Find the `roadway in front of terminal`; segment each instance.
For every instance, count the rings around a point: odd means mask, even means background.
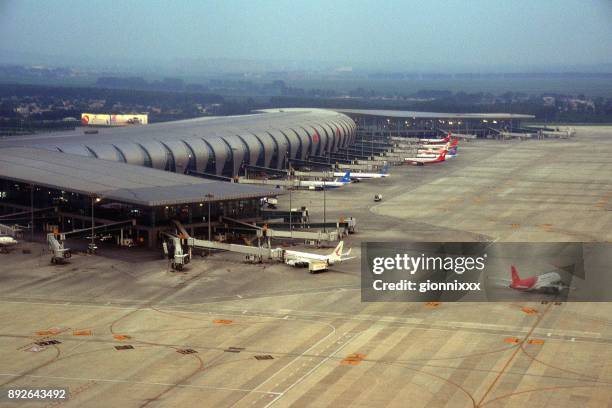
[[[76,255],[64,266],[52,266],[42,244],[21,243],[13,253],[1,255],[0,278],[0,387],[70,387],[72,400],[52,406],[119,406],[126,407],[194,405],[231,407],[302,406],[556,406],[609,406],[612,402],[612,308],[609,303],[538,303],[525,299],[503,303],[361,303],[360,298],[360,262],[356,258],[317,275],[281,264],[246,265],[237,254],[218,254],[208,258],[195,257],[183,273],[170,272],[167,261],[150,254],[128,249],[102,250],[98,256]],[[611,182],[612,128],[579,128],[576,139],[515,142],[479,141],[462,145],[457,159],[440,165],[395,167],[387,179],[366,181],[326,192],[327,220],[351,215],[358,219],[358,232],[344,243],[358,255],[361,241],[612,241]],[[322,192],[299,191],[292,194],[293,206],[306,205],[315,218],[322,217]],[[383,202],[373,203],[373,195],[383,193]],[[288,208],[288,196],[283,196],[280,208]]]

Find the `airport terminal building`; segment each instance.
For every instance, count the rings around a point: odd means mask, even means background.
[[[33,224],[35,232],[70,231],[91,226],[132,221],[126,233],[143,245],[154,247],[159,243],[161,234],[175,221],[179,221],[194,235],[205,235],[211,223],[222,230],[225,220],[256,222],[265,219],[260,199],[282,194],[283,190],[271,180],[265,187],[228,182],[240,175],[245,166],[273,169],[287,169],[290,161],[348,155],[372,136],[412,136],[435,135],[437,131],[457,131],[457,126],[482,137],[490,130],[509,125],[516,126],[530,115],[494,114],[451,114],[397,111],[297,109],[272,109],[242,116],[210,117],[129,127],[79,128],[73,131],[10,137],[0,140],[0,223]],[[214,178],[225,177],[225,182]]]
[[[355,123],[345,115],[333,111],[318,109],[285,109],[281,110],[270,110],[250,115],[226,117],[201,118],[148,125],[117,128],[103,128],[88,131],[78,128],[74,131],[49,134],[30,138],[13,138],[0,142],[0,146],[18,146],[35,147],[47,150],[141,166],[185,174],[192,172],[208,173],[230,177],[238,176],[242,164],[284,169],[287,159],[304,159],[310,155],[326,155],[352,143],[356,128]]]
[[[339,109],[338,111],[347,115],[357,124],[359,130],[373,136],[384,135],[411,137],[429,136],[442,132],[447,132],[471,134],[481,138],[493,136],[501,131],[521,128],[523,121],[535,119],[533,115],[507,113],[450,113],[365,109]]]
[[[262,220],[261,198],[279,195],[283,191],[272,186],[267,187],[251,186],[188,175],[201,173],[236,178],[243,164],[284,169],[289,159],[304,159],[311,155],[325,155],[353,143],[356,129],[355,123],[345,115],[332,111],[316,109],[287,109],[267,111],[243,116],[203,118],[141,126],[100,129],[92,133],[91,128],[78,128],[74,131],[6,138],[0,142],[0,223],[12,221],[27,226],[32,219],[36,232],[67,231],[90,226],[93,216],[97,225],[134,220],[129,230],[137,242],[153,247],[159,242],[160,234],[174,220],[178,220],[193,234],[203,233],[211,221],[216,225],[224,218],[253,221]],[[35,218],[27,214],[32,208],[35,212]]]

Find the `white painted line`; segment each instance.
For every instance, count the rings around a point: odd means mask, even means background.
[[[257,387],[253,388],[254,392],[259,392],[258,390],[267,383],[299,359],[303,357],[304,355],[324,341],[336,333],[336,329],[332,324],[324,323],[333,329],[329,334],[318,341],[306,350],[292,360],[261,383]],[[233,404],[232,407],[236,406],[242,399],[240,399]],[[273,403],[276,399],[272,401]]]
[[[295,386],[304,380],[323,364],[333,357],[353,340],[363,333],[362,331],[349,339],[346,343],[342,345],[315,366],[301,377],[293,383],[275,398],[268,404],[263,408],[268,408],[285,395],[289,391]]]

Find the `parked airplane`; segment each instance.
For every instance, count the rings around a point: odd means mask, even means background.
[[[456,133],[451,133],[451,136],[457,139],[462,139],[466,141],[476,139],[478,135],[474,134],[470,134]]]
[[[421,157],[405,158],[404,161],[405,163],[420,166],[427,164],[441,162],[445,160],[445,157],[447,153],[445,149],[439,156],[435,157]]]
[[[351,182],[351,172],[347,171],[343,176],[343,177],[338,179],[329,181],[315,180],[299,180],[299,187],[305,187],[311,189],[323,189],[336,188],[341,187]]]
[[[330,266],[353,258],[355,257],[349,257],[351,250],[350,248],[346,253],[342,253],[343,245],[344,244],[341,240],[331,254],[327,255],[323,255],[298,251],[286,250],[284,254],[284,260],[287,265],[298,267],[310,266],[312,264],[323,264],[326,266]]]
[[[420,146],[419,149],[431,149],[442,148],[446,147],[448,149],[459,146],[458,145],[458,139],[453,139],[451,140],[445,144],[425,144]]]
[[[444,144],[449,142],[451,137],[450,132],[445,138],[441,139],[420,139],[419,141],[420,143],[437,144]]]
[[[389,177],[388,171],[390,165],[386,164],[385,165],[380,172],[376,173],[359,172],[357,173],[350,173],[350,178],[354,180],[371,179]],[[339,172],[334,172],[334,177],[339,177],[345,175],[345,173]]]
[[[17,244],[18,242],[15,238],[9,235],[4,234],[0,234],[0,249],[5,249],[5,250]]]
[[[512,279],[509,287],[516,290],[523,291],[530,291],[559,292],[564,289],[569,289],[570,287],[563,283],[560,275],[556,272],[550,272],[535,276],[523,279],[519,277],[516,267],[512,264],[511,269],[511,273]]]
[[[456,148],[452,148],[447,152],[446,157],[446,159],[453,158],[455,158],[456,157],[458,153],[457,152],[457,148],[455,147]]]

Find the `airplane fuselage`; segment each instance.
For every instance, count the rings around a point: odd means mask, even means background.
[[[558,291],[565,286],[563,283],[559,274],[555,272],[550,272],[544,274],[519,280],[511,283],[510,287],[513,289],[524,291],[553,290]]]
[[[300,262],[305,264],[309,261],[325,262],[329,265],[333,265],[333,261],[329,255],[322,255],[297,251],[286,250],[285,253],[285,262],[288,263],[292,261]]]
[[[350,174],[351,179],[372,179],[388,177],[388,174],[384,173],[351,173],[351,176]],[[335,172],[333,176],[338,177],[344,176],[345,173]]]
[[[307,180],[303,180],[299,182],[299,186],[302,187],[307,187],[326,188],[324,189],[331,188],[338,188],[343,186],[348,183],[337,181],[327,181]]]

